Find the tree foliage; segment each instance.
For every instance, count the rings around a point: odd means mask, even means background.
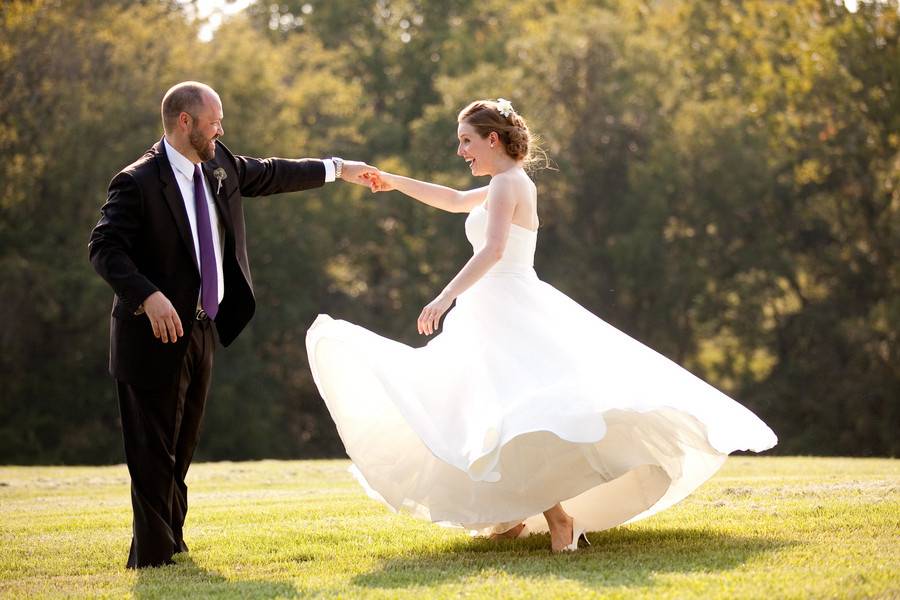
[[[782,453],[897,455],[900,424],[900,59],[897,2],[860,2],[856,13],[831,0],[774,3],[761,0],[482,2],[407,0],[260,0],[221,26],[210,43],[197,40],[198,26],[177,2],[11,1],[0,6],[0,312],[0,458],[5,462],[104,462],[121,460],[116,401],[105,370],[110,290],[89,268],[86,243],[111,176],[161,136],[158,104],[165,89],[184,78],[206,81],[221,91],[227,144],[238,153],[262,156],[344,156],[459,187],[477,186],[455,154],[455,115],[463,105],[479,97],[509,97],[539,135],[555,169],[537,170],[542,228],[536,266],[541,276],[600,316],[680,363],[749,406],[777,430]],[[256,318],[232,349],[219,352],[201,459],[339,455],[342,447],[308,372],[304,332],[318,312],[328,312],[414,345],[417,312],[461,266],[469,252],[459,215],[440,214],[394,194],[371,196],[363,189],[335,183],[320,190],[247,201],[249,248],[259,306]]]

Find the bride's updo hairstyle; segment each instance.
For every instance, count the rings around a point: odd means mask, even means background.
[[[482,138],[486,138],[492,131],[496,132],[507,154],[513,159],[524,161],[527,165],[532,162],[534,148],[532,137],[525,120],[507,103],[505,107],[508,116],[503,115],[497,101],[489,100],[477,100],[465,107],[458,115],[458,122],[470,124]]]

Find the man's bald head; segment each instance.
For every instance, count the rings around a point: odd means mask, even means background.
[[[175,130],[179,116],[183,111],[195,117],[208,101],[214,100],[220,103],[218,95],[210,86],[196,81],[185,81],[177,84],[169,89],[164,96],[161,108],[161,112],[164,129],[167,134],[171,133]]]

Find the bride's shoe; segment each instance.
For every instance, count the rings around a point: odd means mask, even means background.
[[[584,540],[586,545],[590,546],[591,544],[586,535],[585,528],[578,528],[577,524],[573,519],[573,532],[572,543],[563,548],[558,552],[569,552],[578,550],[580,540]]]
[[[583,540],[587,546],[590,546],[591,544],[587,536],[584,528],[577,529],[573,521],[573,542],[565,548],[565,551],[576,551],[579,547],[579,543]]]

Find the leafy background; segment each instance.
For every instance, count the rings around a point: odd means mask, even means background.
[[[343,156],[462,188],[480,186],[455,154],[455,113],[471,99],[509,97],[535,130],[556,168],[536,171],[542,224],[536,264],[540,276],[610,323],[675,360],[754,410],[779,433],[778,454],[897,455],[900,426],[900,61],[897,1],[861,2],[852,12],[836,1],[694,0],[482,0],[476,4],[459,0],[259,0],[221,24],[210,41],[200,41],[190,1],[13,0],[0,5],[0,426],[0,463],[105,463],[122,461],[117,405],[106,369],[110,291],[87,262],[87,241],[111,176],[160,138],[159,101],[174,82],[198,78],[219,90],[225,109],[225,142],[237,153],[260,156]],[[319,190],[249,200],[246,209],[258,313],[234,346],[219,352],[199,460],[340,456],[343,448],[309,374],[303,336],[318,312],[326,312],[418,346],[413,319],[469,255],[460,215],[440,214],[396,194],[371,195],[363,188],[336,183]]]

